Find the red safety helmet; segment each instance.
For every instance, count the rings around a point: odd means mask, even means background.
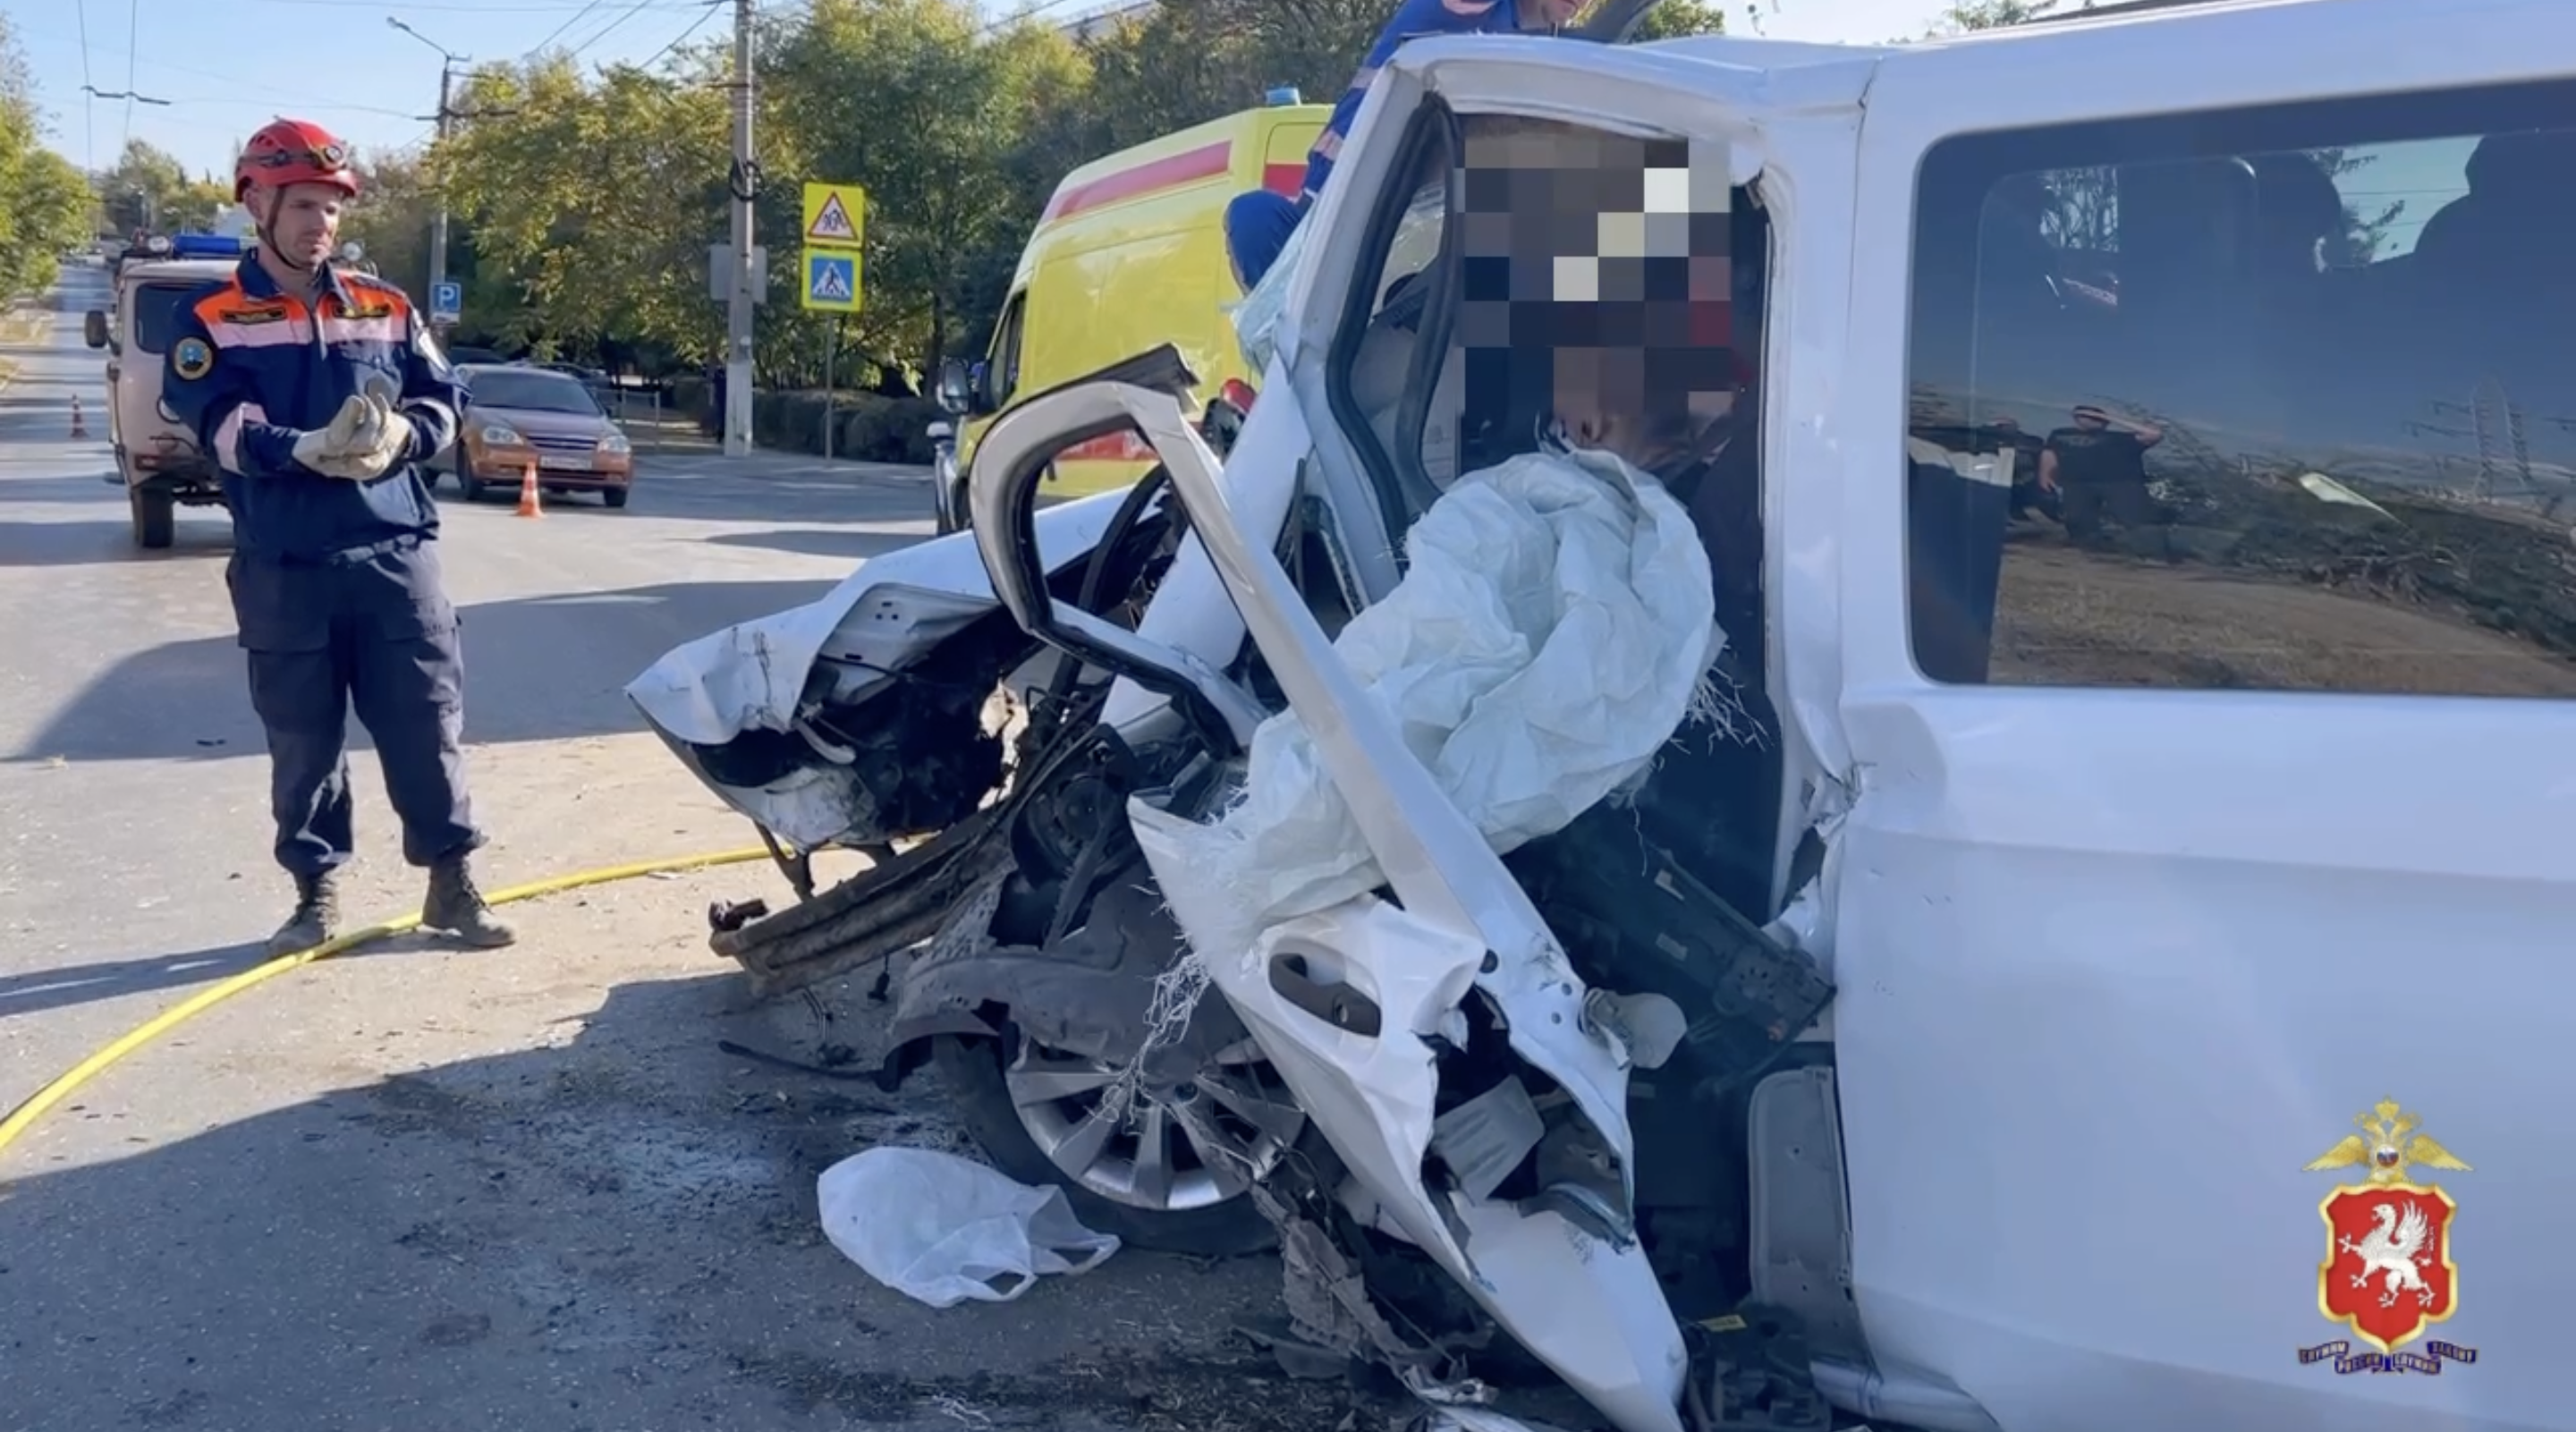
[[[255,132],[247,142],[236,164],[235,199],[239,203],[253,187],[280,188],[297,183],[327,183],[353,198],[359,191],[358,175],[350,165],[349,146],[328,131],[308,121],[281,118]]]

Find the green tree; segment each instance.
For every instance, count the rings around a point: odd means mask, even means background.
[[[994,34],[963,0],[816,0],[763,54],[766,198],[758,225],[780,253],[799,236],[803,182],[856,183],[868,193],[864,309],[848,327],[849,344],[876,356],[907,355],[932,368],[992,301],[988,254],[1017,247],[1036,215],[1027,168],[1013,161],[1082,95],[1088,72],[1071,43],[1051,28],[1017,24]],[[823,320],[796,309],[791,288],[763,314],[763,338],[794,354],[800,373],[818,358]]]
[[[497,66],[473,74],[460,107],[496,116],[469,122],[431,152],[427,178],[444,189],[453,214],[470,227],[481,281],[468,288],[464,327],[545,350],[564,343],[649,342],[688,352],[707,352],[717,336],[717,314],[706,298],[707,246],[722,238],[729,127],[723,91],[620,67],[587,82],[563,56],[521,67]]]
[[[1725,29],[1725,12],[1720,6],[1701,0],[1662,0],[1647,15],[1632,39],[1639,43],[1722,33]]]
[[[2019,25],[2048,16],[2058,11],[2063,0],[1957,0],[1939,13],[1927,37],[1936,37]],[[2078,8],[2091,9],[2090,0]]]
[[[807,386],[818,379],[827,336],[837,332],[849,371],[873,360],[885,386],[985,340],[1031,227],[1067,171],[1112,152],[1260,103],[1267,89],[1290,84],[1317,101],[1336,99],[1386,19],[1393,0],[1162,0],[1150,13],[1072,41],[1046,16],[991,22],[972,0],[816,0],[766,9],[755,35],[758,235],[771,256],[771,291],[757,318],[757,369],[765,386]],[[636,342],[694,362],[722,352],[723,307],[707,293],[706,251],[728,237],[731,47],[716,39],[683,50],[653,73],[624,66],[586,74],[562,53],[477,70],[458,99],[460,109],[485,115],[434,146],[421,164],[379,159],[350,226],[386,273],[409,286],[424,280],[428,206],[443,192],[453,213],[450,270],[469,281],[462,330],[507,345],[581,350]],[[868,192],[865,309],[846,324],[800,309],[795,284],[803,183],[856,183]],[[1662,38],[1721,30],[1729,0],[1664,0],[1639,37]]]
[[[166,233],[201,229],[211,224],[219,212],[233,201],[228,184],[208,174],[191,180],[179,158],[142,140],[129,140],[115,165],[97,175],[93,181],[108,219],[120,233],[143,227]]]
[[[36,104],[30,74],[8,18],[0,14],[0,301],[43,290],[55,281],[61,253],[79,243],[88,232],[92,197],[78,169],[45,146],[43,116]]]
[[[360,243],[380,276],[425,300],[429,278],[429,236],[436,200],[427,172],[425,156],[415,153],[394,153],[360,160],[361,193],[345,214],[342,238]],[[455,269],[456,234],[451,234],[451,272]]]

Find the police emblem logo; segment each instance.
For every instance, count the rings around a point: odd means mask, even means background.
[[[172,349],[171,359],[173,372],[182,380],[193,381],[203,378],[214,366],[214,352],[205,340],[191,337],[183,339]]]
[[[2414,1182],[2411,1168],[2469,1172],[2471,1167],[2420,1130],[2421,1120],[2393,1100],[2383,1100],[2353,1120],[2360,1129],[2303,1167],[2306,1171],[2365,1170],[2362,1182],[2338,1186],[2318,1206],[2327,1230],[2326,1256],[2317,1269],[2320,1314],[2378,1351],[2356,1354],[2342,1341],[2301,1352],[2302,1361],[2334,1360],[2338,1371],[2440,1371],[2442,1361],[2474,1362],[2474,1350],[2431,1340],[2421,1354],[2400,1351],[2455,1314],[2458,1297],[2458,1272],[2450,1244],[2457,1203],[2436,1184]]]

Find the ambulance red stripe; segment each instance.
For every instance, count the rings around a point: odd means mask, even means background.
[[[1162,189],[1223,175],[1231,166],[1231,140],[1219,142],[1151,160],[1074,185],[1059,186],[1041,217],[1043,223]]]

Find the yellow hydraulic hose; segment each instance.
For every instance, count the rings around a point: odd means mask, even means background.
[[[213,1006],[277,976],[364,945],[412,931],[421,925],[418,913],[350,932],[313,948],[276,957],[206,989],[141,1024],[95,1052],[21,1102],[0,1123],[0,1154],[4,1152],[56,1104],[127,1056]],[[494,905],[518,902],[573,889],[647,876],[770,859],[766,847],[752,848],[592,869],[500,890],[486,898]]]

